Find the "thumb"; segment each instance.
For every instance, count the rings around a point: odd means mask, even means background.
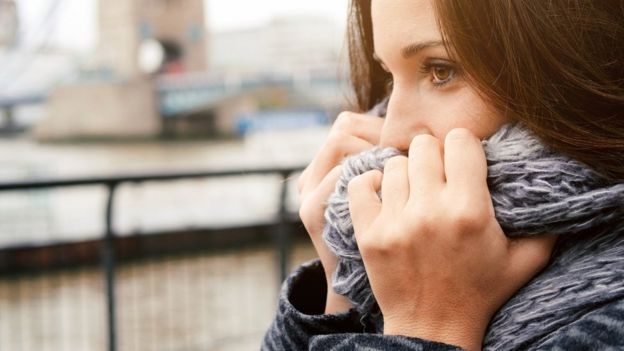
[[[552,251],[557,240],[557,236],[550,234],[542,234],[527,237],[512,239],[510,243],[511,264],[512,270],[512,276],[521,279],[523,284],[527,282],[548,264]]]
[[[383,176],[382,172],[378,170],[371,170],[353,178],[348,185],[348,196],[349,208],[357,240],[357,233],[361,232],[370,226],[377,216],[381,209],[381,201],[377,193],[380,190]]]

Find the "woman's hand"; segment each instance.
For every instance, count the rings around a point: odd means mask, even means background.
[[[321,148],[313,160],[303,172],[298,181],[298,190],[300,195],[301,203],[299,214],[318,254],[325,272],[328,289],[325,313],[333,313],[347,310],[352,306],[346,298],[335,293],[331,287],[331,278],[337,263],[337,259],[325,244],[322,235],[325,223],[324,216],[326,200],[333,191],[341,173],[341,168],[339,164],[344,158],[374,147],[379,141],[383,118],[347,112],[343,112],[338,116]]]
[[[398,156],[388,160],[384,172],[370,171],[353,179],[348,186],[349,204],[356,238],[374,294],[384,317],[384,333],[418,337],[457,345],[470,350],[480,349],[487,326],[495,311],[548,263],[555,239],[552,235],[511,240],[506,237],[496,219],[486,181],[487,169],[484,152],[479,139],[466,129],[455,129],[448,133],[443,147],[437,139],[427,134],[416,136],[411,143],[408,157]],[[380,188],[382,194],[383,204],[376,193]]]

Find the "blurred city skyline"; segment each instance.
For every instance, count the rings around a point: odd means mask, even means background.
[[[0,196],[0,349],[109,349],[153,350],[158,349],[247,350],[259,345],[274,313],[277,288],[290,266],[315,257],[312,245],[297,243],[306,236],[296,217],[298,202],[295,180],[303,166],[310,162],[327,136],[332,118],[347,106],[350,89],[346,86],[344,33],[348,0],[285,1],[273,0],[0,0],[0,180],[7,190]],[[23,190],[11,186],[11,182],[47,182],[60,186]],[[97,180],[87,183],[70,181],[77,178]]]
[[[49,38],[51,47],[86,52],[94,50],[97,43],[97,0],[16,0],[20,22],[19,29],[20,47],[26,47],[37,46],[42,39],[46,18],[53,11],[57,13],[58,17]],[[206,26],[210,32],[223,32],[265,25],[275,18],[279,18],[295,16],[307,16],[322,17],[335,22],[338,26],[343,27],[346,22],[348,0],[319,0],[306,2],[282,0],[266,0],[261,2],[250,0],[204,0]]]

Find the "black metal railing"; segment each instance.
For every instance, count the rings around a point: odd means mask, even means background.
[[[275,241],[280,282],[286,278],[289,255],[289,234],[287,226],[288,216],[287,206],[288,188],[288,181],[292,174],[301,171],[303,167],[292,167],[288,168],[274,168],[225,170],[213,171],[160,173],[78,178],[71,178],[15,181],[0,183],[0,192],[25,190],[63,188],[100,185],[105,187],[108,191],[104,217],[105,227],[100,254],[105,284],[108,350],[115,351],[117,348],[115,285],[115,271],[116,263],[115,242],[116,234],[113,227],[114,212],[113,207],[116,191],[121,184],[183,180],[202,178],[233,177],[256,175],[279,175],[281,179],[281,189],[279,195],[279,209],[274,223],[277,227],[275,231]]]

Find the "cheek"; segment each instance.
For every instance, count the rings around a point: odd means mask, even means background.
[[[432,125],[435,125],[435,134],[440,140],[444,140],[444,138],[449,131],[455,128],[465,128],[471,130],[475,135],[481,139],[487,138],[493,134],[504,124],[509,121],[483,101],[478,95],[468,88],[463,88],[452,94],[448,94],[440,95],[436,98],[432,98],[429,102],[432,116]]]

